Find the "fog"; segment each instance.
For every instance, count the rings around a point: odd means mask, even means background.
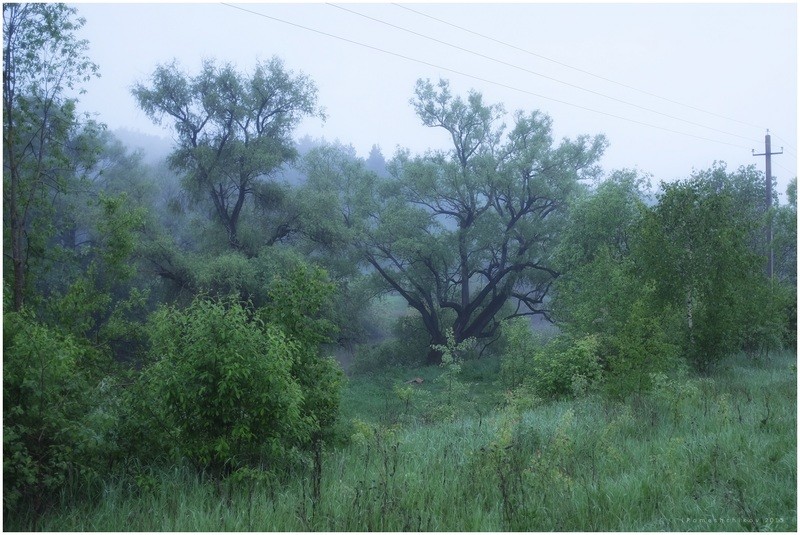
[[[81,105],[111,127],[170,137],[169,129],[152,124],[137,107],[129,89],[136,81],[146,82],[156,65],[176,59],[187,72],[197,72],[204,57],[233,63],[244,71],[276,54],[290,69],[308,74],[318,87],[320,104],[326,108],[327,120],[307,119],[295,134],[351,144],[364,159],[376,143],[389,158],[399,146],[416,152],[448,147],[447,133],[421,126],[409,103],[417,78],[449,79],[454,90],[463,94],[474,87],[487,102],[503,102],[507,111],[539,109],[553,117],[555,137],[605,133],[611,144],[600,164],[607,170],[634,167],[654,175],[654,181],[679,179],[722,160],[731,168],[755,164],[763,171],[765,161],[750,152],[763,152],[765,131],[770,128],[774,151],[784,147],[784,154],[772,159],[780,194],[796,171],[796,41],[797,13],[795,4],[411,4],[403,6],[388,4],[243,4],[80,4],[77,9],[87,22],[80,35],[90,42],[90,56],[100,65],[102,77],[89,83]]]

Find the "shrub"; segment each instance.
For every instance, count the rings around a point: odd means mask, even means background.
[[[750,310],[756,312],[748,317],[743,326],[742,349],[751,357],[765,357],[772,351],[778,350],[785,346],[792,347],[796,345],[796,290],[790,286],[773,282],[763,279],[754,281],[750,290],[749,298],[751,305]]]
[[[151,415],[167,419],[154,424],[175,434],[177,453],[189,459],[197,468],[218,476],[238,467],[259,462],[275,463],[294,445],[307,438],[308,430],[301,417],[302,389],[291,373],[298,351],[298,344],[287,337],[281,329],[251,317],[237,300],[214,301],[198,297],[185,311],[162,307],[151,319],[151,352],[158,360],[144,372],[143,380],[147,382],[155,399],[160,400],[160,406]]]
[[[517,318],[504,323],[502,329],[504,346],[504,350],[501,356],[500,383],[508,390],[516,388],[523,384],[526,378],[531,377],[534,372],[534,355],[541,347],[541,341],[533,333],[527,321],[521,318]]]
[[[416,367],[424,364],[430,345],[430,336],[422,323],[420,316],[416,313],[411,313],[399,317],[392,327],[392,338],[379,344],[371,345],[362,344],[357,349],[350,370],[354,373],[363,373],[376,372],[391,367]]]
[[[602,370],[600,360],[600,335],[587,335],[578,338],[565,334],[556,336],[543,346],[526,321],[518,319],[508,322],[504,325],[505,351],[501,358],[500,382],[507,389],[531,388],[536,396],[544,398],[560,398],[584,395],[599,382]]]
[[[616,398],[623,398],[633,393],[640,394],[650,390],[652,386],[652,374],[667,373],[680,368],[685,363],[680,356],[680,346],[671,341],[678,328],[672,324],[676,316],[667,310],[653,311],[653,303],[645,292],[644,297],[636,300],[631,306],[624,323],[617,332],[606,334],[601,338],[605,362],[604,379],[606,394]]]
[[[304,263],[297,263],[282,276],[274,276],[268,294],[270,300],[258,315],[265,323],[279,326],[287,335],[294,345],[296,358],[293,359],[290,371],[293,378],[301,388],[300,417],[309,434],[311,445],[319,451],[319,440],[329,440],[339,413],[340,393],[344,375],[338,362],[332,357],[321,355],[321,345],[332,342],[337,326],[330,320],[335,288],[324,270]]]
[[[577,381],[592,387],[600,380],[601,372],[599,357],[599,337],[595,335],[591,335],[576,339],[565,336],[556,337],[543,348],[534,354],[533,371],[531,383],[538,396],[549,398],[560,398],[571,397],[575,394],[573,386]]]
[[[102,358],[96,351],[79,343],[74,337],[62,334],[39,323],[27,313],[6,312],[4,316],[3,367],[3,502],[6,515],[19,513],[24,507],[32,507],[37,514],[55,498],[68,482],[78,485],[94,481],[110,448],[108,437],[113,424],[113,417],[100,402],[105,398],[97,380],[88,370]]]

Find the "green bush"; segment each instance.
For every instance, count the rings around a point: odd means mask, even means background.
[[[59,492],[69,484],[78,487],[95,481],[109,452],[113,447],[108,438],[114,423],[114,417],[103,404],[107,393],[88,370],[97,365],[101,356],[93,349],[80,344],[76,339],[40,324],[27,313],[5,312],[4,316],[3,357],[3,502],[6,515],[19,513],[30,506],[36,514],[56,498]]]
[[[557,336],[542,346],[524,320],[516,320],[505,324],[506,348],[501,360],[500,382],[507,390],[526,386],[532,388],[535,395],[544,398],[562,398],[582,395],[597,385],[601,378],[602,369],[600,359],[600,337],[596,335],[588,335],[577,339],[565,334]]]
[[[601,368],[599,356],[600,341],[598,335],[591,335],[576,339],[565,336],[556,337],[539,351],[534,354],[533,371],[531,383],[537,395],[546,398],[566,398],[582,394],[597,384],[601,377]]]
[[[421,317],[418,312],[414,311],[399,317],[393,326],[392,333],[395,338],[399,343],[395,355],[395,362],[400,365],[417,366],[424,363],[430,349],[431,337],[424,325]]]
[[[417,367],[424,364],[430,347],[431,338],[424,326],[419,315],[415,313],[411,313],[399,317],[391,328],[393,338],[378,344],[369,345],[365,344],[358,346],[350,370],[354,373],[363,373],[376,372],[391,367]]]
[[[273,277],[262,308],[255,310],[236,296],[220,299],[197,297],[186,310],[162,307],[150,320],[151,364],[125,395],[131,402],[126,411],[123,442],[128,453],[146,463],[162,458],[185,457],[198,469],[219,478],[241,467],[262,466],[273,468],[289,462],[304,450],[313,450],[318,459],[322,443],[331,439],[338,414],[343,373],[335,359],[321,355],[319,346],[330,341],[335,328],[328,319],[334,287],[323,270],[301,263],[297,263],[281,275]]]
[[[241,253],[233,252],[214,256],[209,258],[204,258],[196,264],[195,283],[197,287],[218,297],[223,297],[231,295],[236,295],[243,299],[257,300],[259,296],[258,272],[254,263]]]
[[[601,335],[602,354],[605,362],[604,371],[604,385],[606,394],[616,398],[623,398],[633,393],[641,394],[650,390],[652,386],[652,375],[681,369],[686,363],[681,357],[681,347],[672,341],[679,329],[676,323],[681,320],[667,310],[653,310],[654,305],[645,289],[644,297],[637,300],[630,307],[625,322],[617,332]]]
[[[237,300],[214,301],[198,297],[186,310],[162,308],[153,315],[150,329],[154,364],[144,372],[142,379],[151,389],[151,397],[161,405],[151,411],[151,416],[166,419],[151,424],[172,434],[177,453],[189,459],[197,468],[219,476],[237,467],[262,462],[277,463],[290,448],[306,439],[309,431],[301,417],[302,389],[291,372],[300,347],[278,327],[264,324],[259,318],[253,318]]]
[[[337,329],[335,324],[331,319],[335,287],[323,269],[303,263],[297,263],[282,276],[274,276],[269,291],[269,302],[260,312],[259,316],[265,323],[279,326],[295,345],[295,357],[292,362],[291,373],[301,388],[300,416],[310,438],[310,446],[317,448],[320,440],[329,440],[339,414],[340,396],[344,375],[338,362],[332,357],[321,355],[321,345],[332,342]]]
[[[499,379],[505,389],[510,390],[520,386],[530,377],[534,374],[534,355],[541,347],[541,341],[535,336],[526,320],[521,317],[504,323],[502,329],[503,352],[501,356],[501,363]]]
[[[749,298],[751,305],[751,310],[756,312],[743,322],[742,331],[742,349],[751,357],[765,357],[771,352],[779,350],[783,347],[794,347],[796,343],[796,309],[797,299],[796,290],[788,285],[763,279],[754,281],[749,293]]]

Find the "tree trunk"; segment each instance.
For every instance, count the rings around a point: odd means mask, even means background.
[[[18,312],[23,308],[24,302],[25,274],[24,245],[24,222],[20,216],[17,199],[19,188],[19,179],[18,170],[15,166],[10,169],[10,181],[9,216],[11,247],[11,256],[13,268],[13,309]]]
[[[442,357],[443,353],[439,350],[435,349],[431,347],[428,352],[425,363],[428,365],[434,365],[439,366],[442,362]]]

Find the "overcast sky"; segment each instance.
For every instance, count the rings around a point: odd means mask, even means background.
[[[137,81],[146,82],[156,65],[177,59],[184,70],[196,74],[204,57],[232,63],[246,73],[257,61],[279,56],[290,70],[307,74],[318,86],[320,104],[327,110],[327,121],[305,120],[295,133],[350,144],[365,158],[373,144],[379,144],[388,159],[401,146],[416,152],[448,147],[447,133],[422,126],[409,103],[417,78],[449,79],[454,90],[465,95],[470,88],[481,92],[488,103],[502,102],[507,111],[540,109],[552,117],[556,138],[605,133],[610,145],[601,163],[604,169],[636,168],[652,174],[656,182],[686,177],[695,169],[709,168],[715,160],[727,162],[729,169],[754,163],[763,171],[764,157],[753,157],[751,149],[764,153],[764,135],[769,127],[774,152],[784,146],[784,154],[772,158],[781,194],[797,167],[797,9],[795,4],[567,4],[422,3],[406,4],[187,3],[181,4],[77,4],[79,14],[87,20],[79,35],[90,42],[90,56],[100,67],[102,77],[87,84],[81,107],[109,126],[170,137],[169,131],[154,125],[137,107],[129,89]]]

